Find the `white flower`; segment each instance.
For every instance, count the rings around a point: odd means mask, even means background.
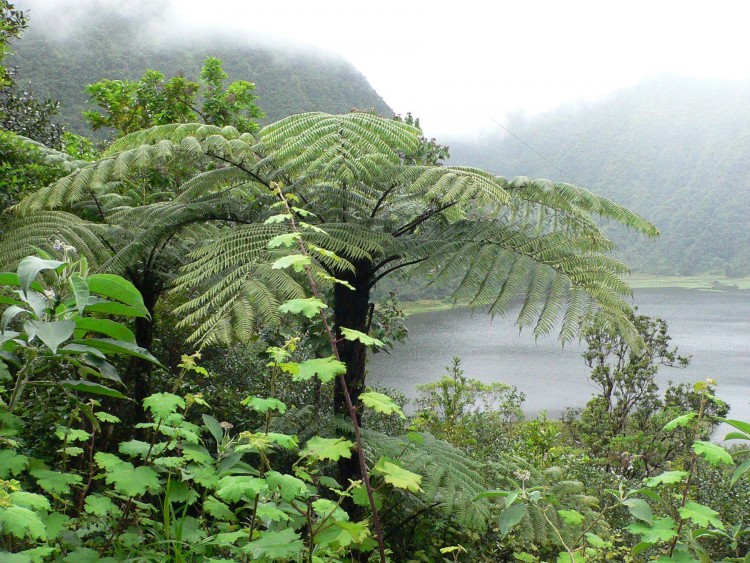
[[[44,290],[44,296],[49,300],[53,300],[56,296],[56,295],[55,291],[51,289],[46,289],[48,290]]]

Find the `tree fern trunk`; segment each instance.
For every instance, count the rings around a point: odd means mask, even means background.
[[[361,402],[359,397],[365,389],[365,373],[366,347],[361,342],[344,340],[341,336],[340,328],[344,327],[353,329],[366,333],[369,309],[369,291],[370,277],[368,265],[356,264],[356,274],[348,272],[338,277],[349,282],[355,290],[336,284],[334,291],[334,309],[336,334],[340,358],[347,366],[345,378],[352,402],[357,409],[357,420],[361,420]],[[356,455],[348,459],[341,459],[338,466],[340,483],[346,488],[350,479],[355,480],[362,478]],[[337,378],[334,391],[334,412],[337,417],[348,418],[349,413],[343,390]]]

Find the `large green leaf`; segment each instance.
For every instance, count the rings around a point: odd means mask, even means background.
[[[147,314],[136,308],[116,302],[103,300],[96,298],[91,298],[85,309],[86,312],[95,313],[101,313],[119,316],[132,317],[148,318]]]
[[[499,528],[502,536],[505,538],[515,525],[516,525],[521,521],[526,513],[526,506],[521,502],[510,505],[512,506],[506,508],[501,512],[499,520]]]
[[[26,308],[16,305],[12,305],[3,311],[2,316],[0,319],[0,332],[4,333],[13,320],[20,314],[24,313],[28,314],[30,313]]]
[[[17,273],[11,272],[2,272],[0,275],[0,285],[15,287],[20,287],[20,281]],[[35,281],[33,281],[30,287],[40,293],[44,291],[44,289],[42,285]],[[9,301],[5,301],[9,298],[1,298],[0,303],[20,304],[18,302],[12,303]]]
[[[24,322],[24,328],[31,341],[34,337],[38,338],[55,354],[59,345],[66,341],[72,336],[76,326],[75,322],[67,320],[59,321],[52,321],[31,320]]]
[[[407,418],[400,406],[390,397],[382,393],[371,391],[360,394],[360,399],[364,405],[372,409],[376,412],[387,415],[396,414],[403,419]]]
[[[98,465],[105,469],[105,479],[108,484],[114,485],[116,491],[129,497],[139,496],[148,492],[156,492],[159,488],[159,480],[158,475],[152,468],[144,466],[134,467],[130,462],[126,462],[110,454],[106,454],[99,452],[95,456]]]
[[[647,523],[650,526],[653,522],[653,514],[651,508],[645,500],[636,498],[628,498],[623,501],[623,503],[628,509],[632,516]]]
[[[734,465],[734,461],[731,455],[722,447],[716,444],[704,441],[697,441],[693,443],[692,450],[698,455],[702,456],[712,465],[719,465],[721,464]]]
[[[123,399],[128,399],[125,395],[120,392],[100,384],[84,380],[64,380],[59,383],[64,388],[76,391],[100,395]]]
[[[243,475],[229,475],[221,478],[218,482],[216,489],[216,495],[223,500],[229,502],[236,502],[245,497],[251,499],[257,495],[267,490],[267,484],[265,479]]]
[[[120,340],[101,338],[86,338],[73,340],[73,343],[80,344],[93,347],[107,354],[112,354],[132,356],[160,365],[159,361],[147,350],[132,343]],[[71,323],[73,324],[75,328],[75,323]]]
[[[288,300],[279,306],[279,311],[283,313],[301,314],[308,318],[312,318],[318,315],[322,309],[326,309],[327,305],[319,299],[313,297]]]
[[[415,493],[422,491],[421,486],[422,476],[407,470],[402,467],[395,462],[384,457],[381,457],[372,469],[372,474],[377,475],[381,475],[387,483],[397,488],[404,489]]]
[[[293,381],[308,381],[317,375],[320,380],[324,383],[330,382],[338,375],[346,373],[346,365],[332,356],[331,357],[310,359],[299,363],[289,363],[281,364],[280,367],[291,374]]]
[[[703,527],[712,526],[717,529],[724,530],[725,527],[720,518],[719,513],[704,505],[691,501],[687,501],[683,507],[679,508],[680,516],[684,519],[689,519],[699,526]]]
[[[293,254],[291,255],[283,256],[274,262],[271,267],[273,269],[279,269],[292,268],[295,272],[300,273],[304,271],[306,267],[310,265],[312,261],[310,257],[298,254]]]
[[[737,481],[747,472],[750,470],[750,457],[741,463],[735,471],[731,477],[730,486],[734,486]]]
[[[0,450],[0,479],[6,479],[10,476],[17,476],[28,466],[29,460],[27,456],[21,454],[17,454],[15,451],[8,449]]]
[[[119,276],[110,274],[95,274],[87,278],[88,285],[90,292],[124,304],[138,311],[144,316],[150,316],[140,293],[132,283]]]
[[[285,528],[280,531],[261,531],[259,538],[248,543],[241,549],[245,552],[250,553],[254,559],[283,560],[285,561],[296,560],[297,556],[301,554],[304,548],[304,544],[299,535],[291,528]]]
[[[106,335],[114,339],[132,344],[136,344],[136,340],[132,331],[124,325],[118,322],[108,319],[100,319],[89,317],[77,317],[74,321],[78,330],[84,331],[84,334],[76,336],[81,339],[85,334],[85,332],[94,332]]]
[[[644,482],[645,485],[649,487],[654,487],[663,484],[674,484],[680,482],[689,475],[687,471],[675,470],[673,471],[667,471],[653,477],[647,478]]]
[[[312,438],[306,443],[305,448],[298,454],[302,457],[309,457],[313,459],[337,461],[341,458],[351,458],[351,449],[354,445],[352,442],[343,438],[324,438],[316,436]]]
[[[643,542],[650,543],[657,543],[661,541],[668,541],[677,535],[676,530],[676,522],[671,518],[667,517],[665,518],[654,518],[652,526],[642,522],[632,523],[625,528],[632,533],[640,535]]]
[[[19,264],[17,268],[18,281],[23,293],[26,294],[39,272],[46,270],[55,270],[65,263],[57,260],[47,260],[34,256],[26,256]]]
[[[89,301],[90,295],[89,287],[87,281],[79,276],[78,274],[74,274],[70,279],[71,288],[72,288],[76,303],[76,307],[78,311],[79,315],[83,315],[84,310]]]
[[[70,493],[71,489],[71,485],[76,485],[82,482],[81,476],[75,474],[58,472],[45,469],[38,468],[30,470],[30,474],[36,479],[39,486],[47,492],[66,495]]]
[[[31,539],[46,539],[46,529],[38,514],[31,510],[18,506],[11,506],[5,507],[0,507],[0,528],[5,534],[12,535],[20,539],[28,538]]]
[[[383,347],[384,343],[378,339],[356,330],[342,327],[340,331],[344,339],[351,341],[358,341],[367,346]]]
[[[181,409],[184,409],[186,405],[185,401],[182,397],[169,393],[155,393],[143,400],[143,407],[150,411],[156,420],[165,418]]]
[[[260,413],[264,414],[270,411],[277,411],[283,414],[286,410],[286,406],[283,402],[273,398],[260,398],[251,396],[243,400],[242,404]]]

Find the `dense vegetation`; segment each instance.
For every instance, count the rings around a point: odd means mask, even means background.
[[[746,107],[750,87],[747,83],[721,82],[662,75],[616,93],[603,100],[563,109],[530,119],[515,118],[504,123],[523,143],[501,131],[475,144],[450,143],[454,160],[459,163],[469,162],[499,173],[558,178],[584,186],[613,199],[642,214],[659,226],[662,236],[655,242],[644,242],[623,232],[620,256],[637,271],[666,275],[686,275],[714,273],[736,276],[750,276],[750,233],[746,227],[750,203],[747,132],[750,122]]]
[[[671,345],[666,321],[639,316],[626,303],[625,267],[607,255],[614,245],[593,219],[607,219],[651,237],[655,226],[620,205],[571,184],[503,178],[476,168],[445,166],[446,148],[423,137],[415,119],[388,119],[369,112],[296,114],[262,127],[254,86],[241,76],[229,79],[217,58],[206,58],[200,75],[171,77],[154,70],[131,80],[101,75],[87,88],[95,107],[84,117],[93,127],[106,126],[117,139],[99,149],[87,138],[61,135],[59,150],[12,131],[0,131],[5,191],[0,279],[0,559],[11,562],[64,561],[513,561],[566,563],[651,560],[665,562],[750,561],[750,462],[748,451],[708,441],[720,422],[733,428],[729,439],[750,444],[750,423],[727,419],[728,405],[716,398],[713,379],[659,390],[654,381],[659,367],[678,368],[690,362]],[[445,284],[455,297],[500,315],[521,299],[518,323],[540,334],[558,331],[562,342],[582,335],[596,394],[582,410],[567,412],[561,421],[524,418],[522,393],[502,383],[482,384],[464,373],[457,357],[442,379],[422,387],[411,417],[398,394],[366,385],[367,355],[405,337],[403,314],[393,296],[375,304],[374,286],[397,273]],[[23,15],[1,0],[0,50],[24,31]],[[47,131],[47,114],[34,116],[34,131]]]

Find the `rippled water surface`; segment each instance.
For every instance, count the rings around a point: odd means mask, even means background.
[[[537,342],[528,331],[520,333],[513,323],[515,317],[489,319],[484,313],[461,309],[411,315],[408,321],[410,336],[405,345],[399,345],[389,354],[380,353],[372,357],[369,366],[369,379],[400,390],[412,399],[416,394],[415,385],[432,381],[440,377],[453,356],[460,356],[467,376],[488,382],[499,381],[515,385],[526,394],[525,410],[532,415],[546,409],[550,417],[557,417],[566,406],[584,406],[594,390],[587,380],[587,369],[581,357],[583,347],[576,344],[561,349],[554,337],[540,338]],[[718,395],[732,405],[731,417],[750,421],[750,291],[719,292],[676,289],[643,289],[636,291],[635,301],[641,313],[665,319],[669,325],[669,333],[682,354],[692,354],[691,365],[685,369],[661,368],[658,377],[659,383],[691,381],[713,376],[719,383]]]

